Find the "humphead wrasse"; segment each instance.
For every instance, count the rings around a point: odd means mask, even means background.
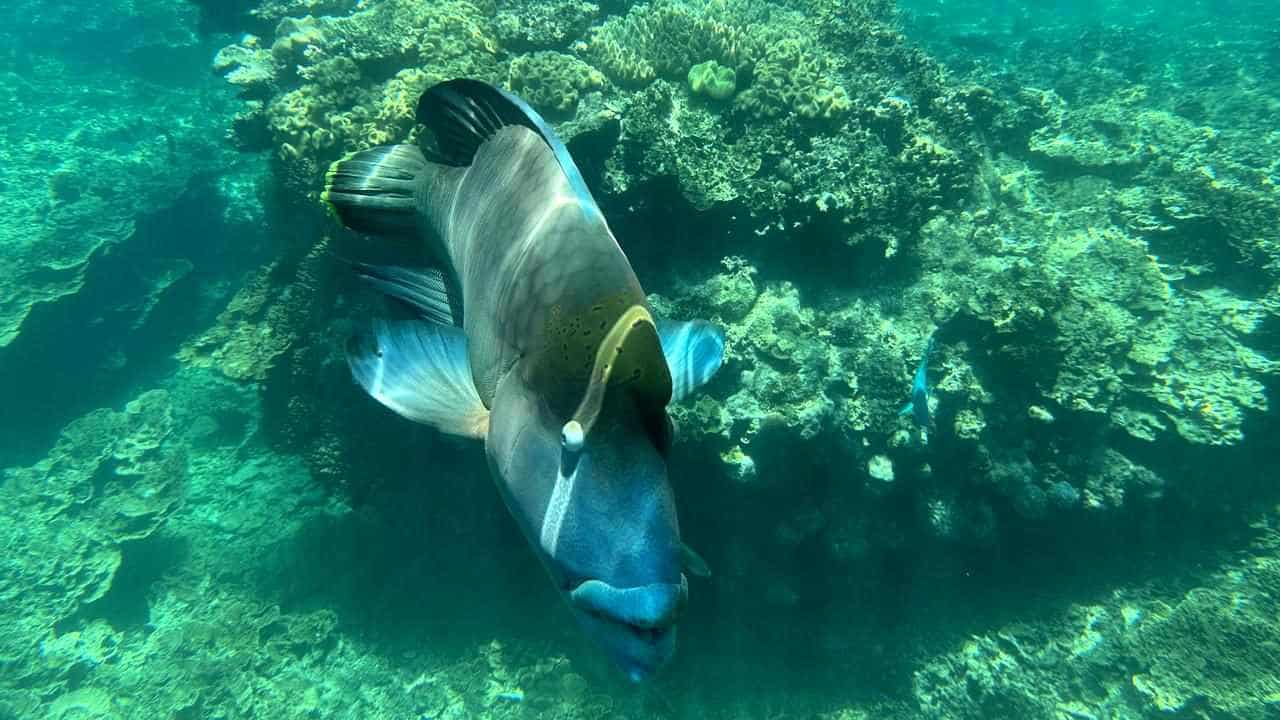
[[[586,632],[636,681],[650,676],[674,654],[676,622],[688,598],[684,569],[705,568],[682,543],[666,461],[673,434],[666,407],[709,380],[723,362],[724,334],[708,322],[655,320],[637,279],[563,143],[539,115],[518,97],[480,81],[452,80],[427,89],[418,105],[418,118],[436,141],[427,154],[416,145],[384,146],[362,151],[335,163],[327,175],[325,197],[345,226],[357,231],[426,243],[436,268],[356,266],[374,287],[414,309],[417,320],[374,320],[371,337],[348,347],[349,364],[356,381],[375,399],[398,414],[450,434],[483,439],[489,463],[506,504]]]

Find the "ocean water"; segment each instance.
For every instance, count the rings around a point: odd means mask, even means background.
[[[9,1],[0,16],[0,536],[0,720],[122,718],[738,718],[754,720],[1272,718],[1280,716],[1280,423],[1280,7],[1270,2],[866,0],[103,0],[97,3]],[[661,454],[690,560],[674,655],[642,683],[631,681],[594,626],[580,624],[507,505],[482,443],[397,416],[354,383],[348,359],[379,318],[412,316],[358,276],[359,263],[420,268],[432,263],[430,232],[397,237],[351,231],[325,191],[329,167],[354,152],[399,142],[441,151],[414,115],[424,90],[453,78],[476,78],[522,97],[559,137],[660,320],[706,319],[725,336],[720,370],[686,398],[644,412],[671,418],[670,446],[633,433],[625,441]],[[616,549],[648,505],[622,490],[639,465],[599,461],[612,470],[586,489],[619,502],[596,517],[574,547]],[[507,218],[521,213],[491,183],[465,197]],[[506,479],[551,486],[555,472]]]

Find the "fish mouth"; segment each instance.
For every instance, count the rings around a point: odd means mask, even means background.
[[[679,583],[655,583],[642,586],[619,588],[597,579],[589,579],[581,582],[568,593],[573,606],[600,618],[632,628],[640,635],[669,628],[675,624],[687,604],[687,581],[682,573]]]
[[[586,622],[596,627],[594,634],[633,682],[641,682],[656,672],[674,653],[675,626],[687,602],[687,581],[682,574],[678,583],[658,583],[620,589],[601,580],[591,579],[581,582],[569,592],[570,605],[583,613]]]

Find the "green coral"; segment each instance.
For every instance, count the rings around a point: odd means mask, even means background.
[[[624,17],[612,18],[593,30],[589,39],[583,44],[582,52],[616,82],[626,86],[641,87],[658,77],[683,81],[693,65],[709,59],[738,72],[750,69],[760,55],[762,39],[752,32],[735,11],[741,3],[710,2],[695,5],[663,0],[649,4],[635,5]]]
[[[1266,556],[1246,570],[1220,578],[1219,584],[1191,589],[1172,606],[1162,603],[1152,609],[1130,643],[1131,651],[1145,670],[1132,676],[1132,685],[1161,714],[1179,713],[1202,707],[1229,717],[1260,720],[1269,717],[1280,700],[1280,627],[1280,560]]]
[[[571,56],[551,51],[541,51],[513,58],[509,66],[508,83],[510,88],[537,109],[552,116],[571,114],[576,108],[581,93],[602,88],[606,81],[601,73],[584,62]]]
[[[758,117],[774,117],[785,112],[793,112],[806,119],[837,119],[847,114],[852,107],[852,102],[844,87],[836,78],[835,67],[825,53],[813,44],[799,38],[785,38],[769,45],[761,61],[756,65],[753,84],[734,101],[746,111]]]
[[[712,59],[693,66],[689,71],[687,77],[690,89],[695,94],[705,95],[714,100],[722,101],[730,99],[736,91],[736,74],[733,69],[722,66]]]
[[[1276,642],[1280,564],[1273,554],[1277,537],[1269,529],[1246,558],[1230,562],[1221,571],[1199,578],[1191,590],[1173,593],[1148,585],[1120,591],[1101,604],[1071,605],[1067,610],[1043,613],[1033,622],[1015,622],[957,643],[953,649],[936,655],[914,673],[913,692],[922,718],[958,718],[1015,717],[1037,719],[1104,717],[1228,717],[1259,720],[1269,717],[1280,697],[1280,643]]]
[[[359,4],[359,0],[263,0],[254,5],[250,11],[251,17],[264,22],[277,23],[286,18],[307,16],[339,16],[347,13]]]
[[[316,277],[327,258],[327,244],[320,242],[293,269],[297,277],[281,288],[279,277],[284,265],[278,261],[269,264],[250,277],[218,316],[214,325],[201,334],[186,341],[177,354],[179,360],[190,367],[215,368],[228,377],[243,380],[263,380],[303,334],[308,316],[307,303],[318,292]]]
[[[46,458],[30,466],[6,470],[0,480],[0,512],[3,516],[4,544],[15,552],[0,574],[0,617],[7,630],[0,639],[0,652],[11,668],[0,685],[0,706],[12,707],[13,688],[46,685],[66,687],[67,679],[111,659],[120,640],[104,623],[84,623],[80,614],[112,594],[129,542],[149,538],[179,506],[187,477],[184,449],[167,442],[174,431],[170,397],[164,390],[152,390],[129,402],[123,412],[98,409],[70,423]]]
[[[517,51],[552,49],[564,49],[572,40],[581,36],[599,13],[599,5],[581,0],[515,0],[508,2],[502,2],[494,20],[495,32],[500,44],[507,49]]]
[[[360,7],[347,16],[284,18],[278,23],[270,54],[274,70],[257,69],[264,60],[260,41],[251,37],[220,52],[224,71],[249,85],[250,93],[274,94],[242,125],[247,135],[264,126],[281,159],[315,176],[346,151],[407,139],[413,127],[417,98],[428,85],[457,76],[493,80],[498,77],[497,40],[484,10],[465,0],[426,4],[407,0],[389,0]],[[271,83],[265,91],[253,86]],[[248,80],[261,75],[270,80]]]
[[[666,81],[658,81],[631,96],[623,109],[627,121],[626,150],[609,160],[607,178],[613,191],[624,192],[631,176],[659,177],[674,174],[684,195],[695,207],[704,208],[758,193],[756,177],[762,166],[764,153],[774,139],[766,128],[751,128],[735,142],[729,142],[727,128],[721,117],[704,103],[691,103],[685,94]]]
[[[1021,208],[1022,216],[1005,214],[961,227],[938,224],[926,228],[926,255],[938,258],[947,270],[925,280],[926,292],[938,311],[976,313],[1001,332],[1045,334],[1039,328],[1051,322],[1054,365],[1038,364],[1053,371],[1045,380],[1048,404],[1106,416],[1110,423],[1134,436],[1151,441],[1170,429],[1196,445],[1240,443],[1246,411],[1266,411],[1265,381],[1277,372],[1277,363],[1255,347],[1251,337],[1266,314],[1261,305],[1223,289],[1197,290],[1171,282],[1170,268],[1157,260],[1148,241],[1132,236],[1099,212],[1098,202],[1120,194],[1105,180],[1094,178],[1059,187],[1054,210],[1043,209],[1051,190],[1012,160],[990,168],[993,190]],[[941,235],[969,233],[970,243],[937,243]],[[1081,208],[1071,221],[1057,209],[1064,206]]]
[[[123,60],[88,69],[67,64],[60,58],[32,59],[30,73],[6,73],[0,77],[0,121],[10,132],[0,151],[0,166],[4,166],[0,210],[6,219],[0,231],[0,351],[18,338],[32,312],[42,305],[51,305],[71,299],[83,289],[91,268],[134,236],[138,218],[171,205],[193,177],[235,164],[230,149],[214,138],[229,116],[216,95],[199,83],[189,87],[162,86],[118,73]]]

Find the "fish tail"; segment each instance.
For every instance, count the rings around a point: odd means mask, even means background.
[[[429,166],[423,154],[416,146],[401,144],[376,147],[351,154],[333,164],[326,175],[322,200],[328,204],[344,226],[359,232],[384,235],[414,235],[417,227],[416,192]]]

